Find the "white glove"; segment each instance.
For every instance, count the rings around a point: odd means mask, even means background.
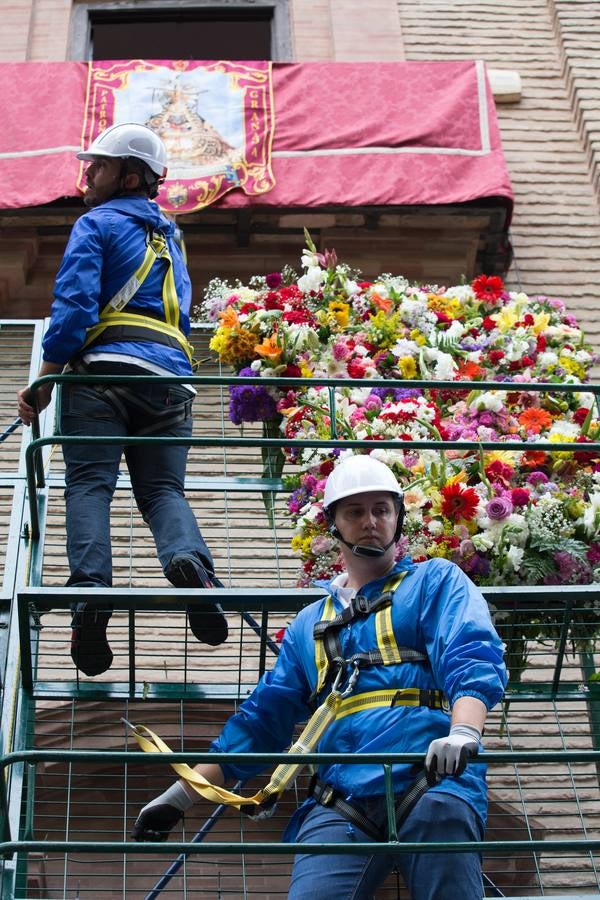
[[[149,802],[140,812],[134,824],[132,835],[133,839],[141,842],[152,841],[165,841],[170,831],[195,802],[188,793],[182,783],[178,781],[160,795]]]
[[[448,737],[435,739],[430,743],[425,761],[425,771],[429,784],[435,784],[439,776],[453,775],[458,776],[465,770],[468,760],[474,757],[478,751],[482,734],[476,727],[464,724],[459,724],[451,727]]]

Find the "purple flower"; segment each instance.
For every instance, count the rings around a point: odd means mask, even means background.
[[[240,425],[244,422],[262,421],[277,416],[276,402],[266,387],[259,385],[246,385],[236,386],[232,385],[229,389],[230,396],[229,417],[234,424]],[[249,377],[256,374],[251,368],[247,367],[240,370],[239,375],[243,377]]]
[[[544,578],[544,584],[550,585],[553,584],[557,585],[588,584],[592,582],[592,573],[588,564],[583,560],[577,558],[565,551],[558,551],[553,554],[554,562],[558,571]]]
[[[496,496],[487,503],[485,509],[489,518],[495,520],[501,520],[513,513],[513,505],[510,499],[505,496]]]
[[[548,483],[549,479],[547,475],[540,471],[534,471],[527,477],[527,482],[533,485],[537,485],[544,484]]]
[[[273,272],[268,274],[265,279],[268,287],[273,290],[277,289],[282,283],[282,278],[281,274],[277,272]]]
[[[372,388],[369,396],[373,396],[377,397],[383,402],[397,402],[401,400],[422,396],[422,391],[419,389],[383,387]]]

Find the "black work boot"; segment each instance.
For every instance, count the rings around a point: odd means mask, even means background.
[[[187,613],[190,628],[197,640],[216,646],[224,642],[228,635],[228,625],[221,606],[215,602],[210,602],[204,597],[200,597],[197,604],[187,606]],[[192,556],[182,555],[173,557],[165,570],[166,577],[175,587],[186,588],[200,588],[204,589],[223,588],[222,584],[215,575],[206,570],[199,559]]]
[[[112,608],[100,608],[86,602],[78,604],[72,619],[71,656],[75,665],[80,671],[89,676],[94,676],[102,673],[109,669],[113,661],[113,654],[107,641],[106,632],[107,625],[112,613]]]

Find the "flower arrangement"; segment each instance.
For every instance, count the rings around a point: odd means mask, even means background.
[[[284,390],[258,384],[231,387],[230,418],[237,423],[261,420],[274,424],[286,438],[331,438],[332,416],[328,389],[319,385],[319,378],[362,379],[364,385],[335,388],[334,424],[337,437],[374,442],[373,450],[290,449],[284,454],[292,472],[284,477],[290,490],[288,509],[295,530],[291,543],[301,560],[300,585],[340,569],[337,547],[326,528],[322,502],[325,479],[335,464],[350,452],[369,452],[392,467],[405,491],[406,521],[398,552],[420,560],[438,556],[453,560],[479,584],[583,584],[600,581],[600,454],[585,446],[600,437],[600,424],[593,394],[583,388],[568,393],[526,390],[531,383],[576,384],[585,382],[595,358],[578,325],[561,300],[506,290],[500,277],[479,276],[470,284],[448,286],[411,284],[402,276],[384,275],[366,282],[329,251],[319,254],[307,233],[300,278],[290,269],[253,279],[247,286],[214,280],[209,286],[201,313],[217,326],[210,347],[240,375],[306,378],[308,386]],[[412,440],[495,441],[498,449],[411,450]],[[414,388],[413,380],[457,382],[456,387]],[[477,389],[477,381],[504,382],[508,389]],[[507,441],[524,443],[518,451],[502,449]],[[564,445],[556,450],[536,447],[540,442]],[[397,441],[397,448],[376,447],[379,441]]]

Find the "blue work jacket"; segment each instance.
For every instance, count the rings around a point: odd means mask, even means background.
[[[429,663],[406,663],[362,668],[353,694],[383,689],[421,688],[443,690],[451,706],[463,695],[478,698],[490,710],[502,697],[508,674],[503,661],[503,646],[492,624],[488,608],[479,590],[458,566],[441,558],[415,564],[407,557],[395,564],[393,572],[408,572],[394,594],[392,606],[393,631],[398,645],[418,650],[427,655]],[[290,745],[295,724],[310,718],[309,699],[317,681],[313,627],[322,617],[326,598],[303,608],[287,629],[275,667],[263,676],[255,690],[226,725],[211,749],[217,752],[282,752]],[[339,718],[327,729],[318,746],[319,752],[344,753],[425,752],[432,740],[449,734],[450,714],[427,707],[396,706],[369,709]],[[328,763],[319,768],[319,778],[343,793],[348,799],[385,794],[382,765]],[[432,790],[453,793],[468,802],[485,822],[487,807],[484,764],[473,764],[459,777],[446,777]],[[344,658],[377,648],[374,613],[345,626],[339,633]],[[396,793],[404,792],[416,779],[413,765],[399,763],[392,768]],[[389,575],[364,586],[360,593],[370,599],[381,593]],[[223,765],[226,777],[246,778],[257,770],[237,765]],[[343,608],[329,582],[320,583],[335,599],[336,615]]]
[[[174,239],[175,225],[161,213],[157,204],[142,197],[125,197],[108,201],[90,210],[78,219],[73,228],[56,278],[50,323],[43,342],[43,359],[52,363],[65,364],[80,351],[85,341],[87,330],[98,323],[100,312],[111,298],[122,288],[144,259],[148,226],[158,230],[166,236],[173,263],[175,283],[180,310],[179,328],[186,336],[190,329],[191,283],[180,249]],[[177,375],[191,375],[191,365],[183,350],[148,341],[123,341],[100,345],[102,353],[125,354],[163,368]],[[153,265],[148,276],[124,310],[128,312],[139,312],[163,319],[162,285],[167,263],[159,259]]]

